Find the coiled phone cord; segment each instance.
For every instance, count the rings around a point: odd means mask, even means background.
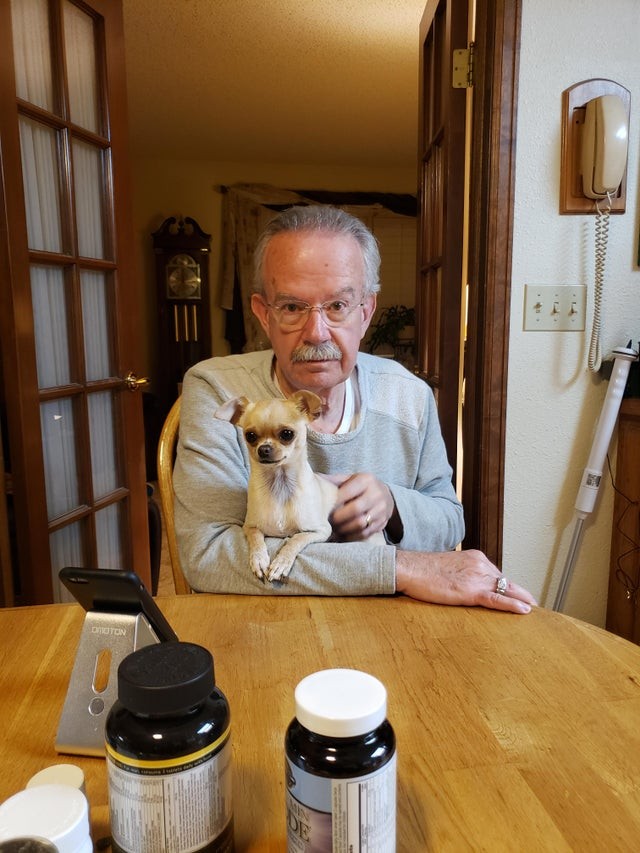
[[[601,365],[601,353],[600,336],[602,300],[607,249],[610,213],[612,201],[611,194],[607,193],[606,207],[602,208],[599,200],[596,201],[595,246],[594,297],[594,305],[593,320],[588,357],[588,367],[593,372],[598,372]]]

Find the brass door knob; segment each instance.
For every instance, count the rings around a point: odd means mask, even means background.
[[[124,380],[126,386],[128,390],[133,392],[138,390],[145,385],[149,384],[149,379],[145,377],[139,378],[137,376],[133,371],[129,371]]]

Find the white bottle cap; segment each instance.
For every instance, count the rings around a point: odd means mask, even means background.
[[[386,718],[387,695],[385,687],[378,679],[366,673],[349,669],[332,669],[316,672],[306,677],[297,686],[295,692],[296,717],[302,726],[320,735],[341,738],[361,735],[376,729]]]
[[[46,767],[30,778],[25,787],[30,788],[45,784],[65,784],[86,793],[84,773],[81,768],[76,765],[67,763],[61,763]]]
[[[66,785],[46,784],[24,790],[16,794],[0,805],[0,840],[29,835],[41,836],[54,843],[60,853],[78,853],[87,849],[91,850],[87,799],[81,791]]]

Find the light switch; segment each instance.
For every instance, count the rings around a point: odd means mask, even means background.
[[[523,327],[525,331],[584,331],[585,327],[586,303],[586,285],[535,285],[525,284],[524,321]]]

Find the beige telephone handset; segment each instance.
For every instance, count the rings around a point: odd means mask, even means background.
[[[617,192],[626,168],[628,144],[628,120],[626,107],[620,97],[610,94],[593,99],[586,104],[584,125],[582,133],[582,148],[581,169],[584,195],[592,199],[602,199]]]
[[[593,372],[598,372],[601,365],[600,329],[601,323],[601,311],[609,222],[612,198],[618,191],[626,168],[628,147],[628,118],[626,106],[618,95],[607,94],[596,98],[586,104],[584,126],[582,132],[581,166],[583,193],[590,199],[594,199],[597,213],[595,228],[594,312],[588,358],[588,367]]]

